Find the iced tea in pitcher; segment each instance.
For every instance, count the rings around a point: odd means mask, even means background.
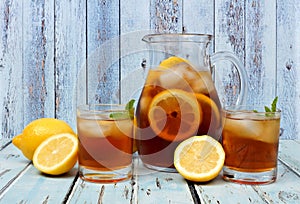
[[[163,61],[159,67],[150,70],[141,94],[136,113],[138,127],[136,131],[136,135],[139,153],[140,156],[145,165],[151,168],[162,170],[165,168],[174,168],[173,163],[173,157],[174,151],[178,144],[189,137],[196,135],[209,135],[219,139],[221,126],[220,109],[220,104],[210,72],[205,70],[197,70],[185,59],[174,56]]]
[[[173,165],[174,150],[180,142],[194,135],[208,135],[218,139],[221,137],[221,121],[220,112],[221,106],[211,74],[212,67],[218,60],[227,60],[231,62],[237,70],[240,77],[240,85],[237,92],[238,97],[237,104],[242,103],[245,98],[247,79],[246,74],[240,62],[234,54],[225,51],[212,53],[214,54],[209,56],[209,45],[213,36],[205,34],[151,34],[144,36],[142,40],[149,45],[149,61],[146,68],[150,67],[136,110],[136,115],[137,127],[135,132],[139,155],[144,164],[149,168],[172,172],[176,171]]]

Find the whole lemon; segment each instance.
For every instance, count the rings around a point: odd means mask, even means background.
[[[32,160],[34,152],[39,145],[46,139],[54,135],[62,133],[70,133],[74,135],[75,137],[75,134],[72,129],[65,121],[57,119],[51,118],[42,118],[35,120],[28,124],[24,129],[22,133],[16,136],[12,139],[12,143],[19,149],[21,150],[24,156],[30,160]]]

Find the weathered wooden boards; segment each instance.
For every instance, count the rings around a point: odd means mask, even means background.
[[[300,145],[300,141],[290,140],[280,140],[278,172],[278,178],[276,182],[272,184],[259,186],[241,185],[226,182],[219,176],[211,182],[202,184],[198,183],[186,182],[178,173],[166,173],[149,170],[144,167],[139,159],[135,156],[133,169],[134,175],[132,179],[128,181],[115,184],[95,184],[84,182],[76,176],[76,167],[67,174],[63,176],[53,177],[40,174],[25,157],[24,158],[12,144],[0,151],[0,204],[13,203],[195,203],[199,202],[204,203],[300,203],[300,161],[299,157]]]
[[[165,0],[117,1],[93,0],[65,1],[17,1],[8,0],[0,2],[0,81],[1,85],[0,98],[0,147],[17,134],[32,120],[41,117],[55,117],[68,121],[75,129],[75,116],[76,104],[88,101],[110,102],[112,97],[125,103],[129,98],[138,98],[147,70],[148,57],[145,46],[141,41],[143,35],[150,32],[175,33],[187,32],[207,33],[215,36],[211,46],[210,52],[225,50],[234,52],[244,64],[249,79],[247,103],[256,104],[269,103],[277,94],[279,98],[279,106],[282,110],[282,126],[284,130],[282,138],[295,138],[300,130],[299,111],[299,80],[300,74],[296,70],[300,60],[299,52],[300,14],[299,2],[295,0],[264,1],[252,0],[248,1],[226,0],[217,1],[191,0]],[[216,65],[218,90],[223,103],[232,103],[235,99],[238,89],[239,76],[226,61]]]

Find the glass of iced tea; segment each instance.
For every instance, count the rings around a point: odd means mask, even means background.
[[[131,178],[133,138],[133,123],[129,111],[125,109],[125,105],[120,105],[102,104],[96,105],[82,105],[77,108],[77,129],[79,141],[78,157],[79,167],[79,174],[82,179],[86,181],[104,183],[109,183],[121,181]]]
[[[222,110],[222,116],[224,128],[222,134],[222,142],[226,156],[225,157],[225,163],[223,169],[223,178],[228,181],[245,184],[266,184],[274,182],[277,176],[277,160],[280,129],[280,122],[281,112],[278,108],[273,112],[267,112],[264,110],[251,106],[234,106],[230,107],[227,107]]]

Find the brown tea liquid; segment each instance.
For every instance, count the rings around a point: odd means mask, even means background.
[[[118,125],[114,120],[106,121],[99,121],[91,119],[85,119],[79,118],[78,122],[81,126],[79,125],[78,131],[79,145],[78,156],[78,160],[80,165],[89,169],[99,170],[104,171],[108,171],[120,169],[127,166],[131,164],[132,160],[132,122],[128,119],[129,120],[118,121]],[[126,128],[121,131],[119,129],[120,125]]]
[[[151,128],[148,117],[148,113],[151,102],[156,95],[165,90],[172,89],[179,89],[194,94],[198,98],[197,94],[202,96],[199,100],[199,106],[202,106],[203,114],[204,115],[197,131],[190,136],[207,134],[219,140],[221,132],[220,104],[211,76],[209,72],[205,71],[198,72],[190,68],[185,67],[179,71],[173,70],[165,70],[155,69],[149,70],[148,76],[141,94],[136,113],[138,127],[136,133],[137,146],[140,157],[144,163],[152,166],[156,166],[164,168],[174,168],[173,162],[174,151],[181,141],[169,141],[164,139],[155,133]],[[214,107],[211,107],[210,104],[214,104]],[[216,119],[215,115],[219,116]]]
[[[225,164],[228,168],[233,169],[238,171],[251,172],[262,172],[271,170],[277,166],[279,123],[280,123],[279,119],[265,120],[238,119],[230,118],[230,116],[225,119],[225,124],[222,136],[224,150],[226,154]]]

